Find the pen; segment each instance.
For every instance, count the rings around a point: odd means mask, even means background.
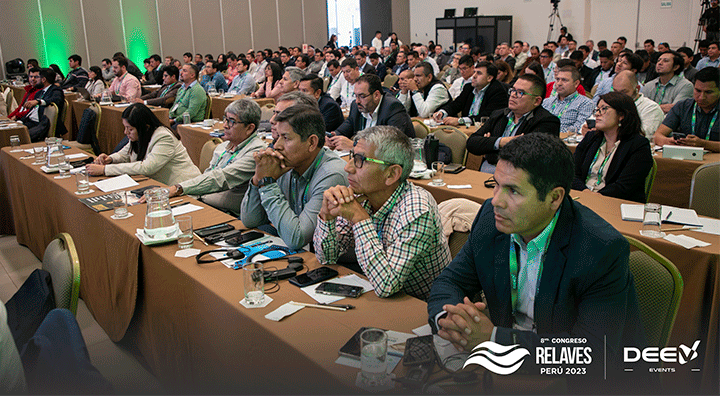
[[[687,227],[689,228],[681,227],[676,227],[678,228],[661,229],[662,232],[678,231],[689,230],[695,230],[703,228],[701,227]]]
[[[182,202],[182,199],[180,199],[173,201],[169,202],[169,205],[172,205]]]
[[[206,246],[209,246],[207,242],[196,234],[197,233],[193,232],[193,235]]]
[[[185,203],[181,203],[176,205],[172,205],[169,207],[174,208],[178,208],[176,207],[187,205],[191,203],[189,202],[183,202]]]
[[[664,220],[665,222],[668,221],[671,216],[673,212],[671,211],[670,211],[667,216],[665,220]]]
[[[342,311],[346,311],[348,309],[347,308],[331,306],[328,305],[310,304],[291,301],[290,300],[290,304],[302,306],[307,307],[323,309]]]

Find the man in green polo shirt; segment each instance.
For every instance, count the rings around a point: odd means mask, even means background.
[[[204,89],[200,85],[198,81],[198,70],[196,66],[191,64],[187,64],[182,67],[180,74],[180,78],[183,83],[178,91],[175,102],[169,113],[169,117],[173,128],[183,123],[183,114],[188,111],[191,123],[204,120],[207,97]]]

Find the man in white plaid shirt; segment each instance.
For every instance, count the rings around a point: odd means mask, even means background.
[[[339,256],[353,249],[356,254],[358,263],[372,284],[377,295],[384,298],[401,291],[420,299],[426,300],[433,281],[451,260],[448,244],[443,235],[437,203],[427,191],[408,182],[407,178],[412,168],[414,154],[409,139],[395,127],[385,126],[375,126],[360,132],[355,136],[350,160],[344,169],[348,174],[349,187],[337,186],[325,191],[316,229],[313,239],[317,257],[321,264],[335,264]]]

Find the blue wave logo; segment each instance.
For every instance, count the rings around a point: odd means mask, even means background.
[[[531,354],[528,350],[517,345],[505,346],[489,341],[485,341],[474,348],[473,351],[464,364],[463,369],[470,364],[477,364],[482,366],[494,373],[502,375],[508,375],[513,373],[521,367],[526,357]]]

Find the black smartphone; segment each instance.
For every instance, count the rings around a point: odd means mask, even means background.
[[[294,285],[299,287],[303,287],[315,284],[338,276],[338,272],[331,268],[324,266],[307,272],[303,274],[298,275],[289,279],[289,282]]]
[[[588,119],[587,118],[586,123],[589,129],[594,129],[596,125],[596,120],[594,119]]]
[[[434,344],[432,335],[409,338],[406,343],[404,356],[403,357],[403,366],[412,366],[425,364],[434,362],[435,356]]]
[[[466,167],[461,165],[462,164],[447,164],[444,169],[445,173],[453,174],[457,174],[461,172],[466,169]]]
[[[680,132],[672,132],[671,137],[676,140],[684,138],[688,135],[687,134]]]
[[[224,224],[220,224],[202,228],[195,231],[195,232],[199,237],[204,238],[216,234],[224,232],[231,231],[235,229],[235,227],[231,225],[222,223]]]
[[[346,297],[357,298],[362,294],[363,288],[358,286],[354,286],[335,283],[329,282],[322,282],[315,290],[317,293],[329,295]]]
[[[131,190],[130,192],[137,196],[137,197],[141,198],[146,190],[154,188],[161,187],[157,185],[151,185],[149,186],[143,187]]]
[[[265,234],[261,232],[255,231],[251,231],[246,233],[229,238],[225,239],[225,242],[232,246],[238,246],[245,243],[262,238]]]

